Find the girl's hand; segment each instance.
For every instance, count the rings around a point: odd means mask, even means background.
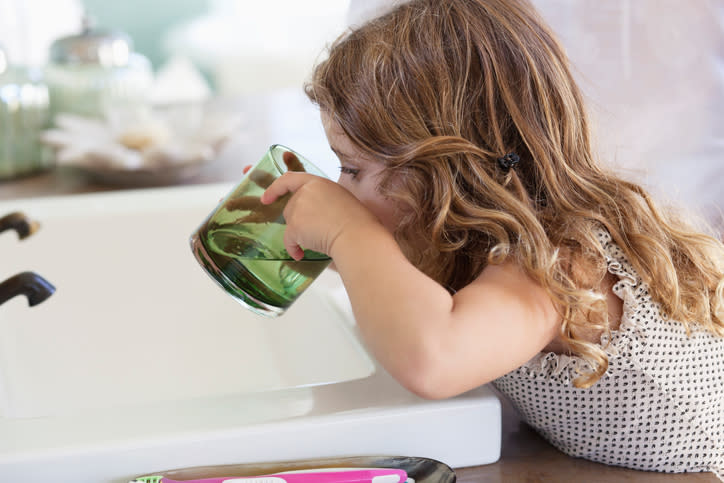
[[[272,205],[263,205],[259,197],[253,196],[242,196],[228,200],[224,206],[229,212],[238,211],[246,211],[250,214],[237,219],[234,223],[245,223],[278,222],[282,212],[284,201],[282,200]],[[252,172],[249,180],[261,188],[265,189],[271,185],[275,178],[271,175],[263,171]],[[305,168],[294,153],[290,152],[283,152],[283,161],[289,171],[301,172],[305,172]],[[243,169],[244,176],[252,169],[252,165],[246,165]]]
[[[284,238],[285,248],[296,261],[304,257],[303,249],[309,249],[332,256],[334,245],[342,235],[348,235],[354,232],[361,233],[367,226],[380,224],[374,215],[347,190],[335,182],[321,177],[299,172],[287,172],[271,184],[261,197],[262,204],[270,204],[288,193],[292,195],[283,211],[286,227]]]

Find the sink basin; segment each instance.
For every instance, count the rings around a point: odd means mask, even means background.
[[[319,289],[304,297],[277,321],[252,314],[215,285],[199,267],[188,246],[189,235],[228,190],[226,186],[216,185],[209,187],[140,191],[129,193],[97,194],[23,201],[22,210],[42,225],[34,236],[20,242],[9,237],[0,246],[3,272],[13,273],[35,267],[56,285],[58,291],[44,303],[30,309],[21,297],[0,307],[0,364],[4,389],[3,414],[9,417],[37,417],[84,410],[251,393],[330,383],[370,376],[375,366],[349,330],[350,324],[341,317]]]
[[[250,313],[214,284],[200,268],[189,250],[188,236],[232,186],[224,183],[201,186],[165,188],[0,202],[0,213],[21,210],[42,225],[33,236],[20,242],[11,236],[0,237],[1,268],[7,274],[34,269],[53,281],[57,291],[41,305],[31,307],[19,296],[0,306],[0,481],[113,483],[171,468],[369,454],[393,454],[435,458],[455,467],[495,462],[500,452],[500,403],[487,386],[447,401],[425,401],[404,390],[377,365],[360,342],[342,284],[335,272],[324,273],[280,319],[269,319]]]

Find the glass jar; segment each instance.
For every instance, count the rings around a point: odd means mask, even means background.
[[[50,125],[49,91],[38,70],[24,67],[10,65],[4,52],[0,46],[0,179],[8,179],[42,170],[52,165],[52,153],[40,141],[40,133]]]
[[[150,62],[144,56],[133,52],[131,38],[120,32],[94,30],[86,26],[81,34],[61,38],[55,41],[50,48],[49,62],[45,69],[45,77],[50,89],[51,111],[53,116],[65,112],[95,118],[103,117],[106,110],[115,104],[126,105],[145,102],[145,98],[153,83],[153,72]]]

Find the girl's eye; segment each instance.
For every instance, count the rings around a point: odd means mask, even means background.
[[[340,170],[342,173],[350,175],[353,179],[355,179],[359,173],[360,170],[356,168],[352,168],[344,166],[340,166]]]

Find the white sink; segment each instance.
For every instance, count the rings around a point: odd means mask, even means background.
[[[177,467],[365,454],[399,454],[437,458],[454,467],[495,462],[500,451],[500,412],[498,400],[486,387],[447,401],[424,401],[407,392],[375,365],[359,341],[340,282],[333,272],[322,276],[281,319],[267,319],[250,313],[215,285],[198,266],[188,246],[188,237],[232,185],[222,184],[0,202],[0,215],[19,210],[41,223],[41,229],[25,241],[5,232],[0,237],[0,279],[22,271],[34,270],[57,287],[57,292],[40,305],[30,308],[21,296],[0,307],[0,481],[122,482],[133,476]]]

